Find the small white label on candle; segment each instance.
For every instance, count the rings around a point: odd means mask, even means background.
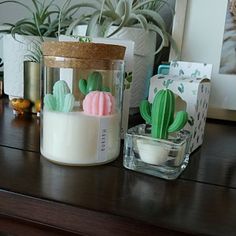
[[[107,156],[108,140],[108,125],[109,119],[101,118],[103,119],[98,119],[100,120],[99,127],[98,137],[97,144],[98,149],[97,152],[97,161],[100,162],[105,162],[107,160]]]

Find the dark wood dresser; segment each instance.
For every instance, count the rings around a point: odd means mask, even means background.
[[[93,167],[72,167],[56,165],[40,156],[39,145],[40,124],[36,116],[14,117],[6,99],[0,99],[0,106],[0,232],[4,235],[129,235],[218,235],[226,236],[236,235],[236,123],[212,120],[207,121],[205,133],[204,144],[191,155],[188,167],[177,180],[168,181],[125,169],[122,164],[122,150],[119,158],[110,164]]]

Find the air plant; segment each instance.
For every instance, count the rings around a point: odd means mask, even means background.
[[[83,24],[88,24],[86,34],[88,36],[94,36],[94,31],[98,34],[95,36],[106,37],[110,37],[120,31],[124,27],[132,27],[141,28],[147,31],[153,31],[157,33],[161,38],[161,43],[156,51],[157,54],[164,46],[168,46],[168,43],[171,42],[173,48],[176,49],[177,48],[175,43],[169,34],[166,26],[165,22],[159,13],[160,9],[165,5],[169,6],[171,10],[172,14],[174,14],[173,11],[169,5],[167,0],[99,0],[95,1],[89,0],[81,0],[80,2],[66,9],[63,14],[69,14],[74,11],[83,8],[88,8],[92,9],[92,12],[87,14],[82,14],[81,16],[71,23],[66,32],[68,35],[72,33],[75,26]],[[110,26],[118,26],[113,32],[109,33]]]
[[[41,58],[43,54],[41,48],[41,42],[36,40],[35,40],[31,42],[32,44],[32,49],[28,50],[28,55],[27,53],[24,57],[26,62],[27,61],[33,62],[40,63]]]
[[[4,23],[8,28],[0,31],[1,32],[11,33],[15,39],[15,34],[36,36],[40,37],[41,41],[44,41],[43,37],[56,37],[60,34],[64,34],[69,25],[73,22],[73,16],[75,12],[73,11],[68,12],[68,14],[64,14],[64,11],[66,11],[70,4],[70,1],[66,0],[64,4],[61,9],[56,3],[55,5],[55,0],[51,0],[48,4],[46,1],[32,0],[33,8],[31,8],[25,4],[20,1],[14,0],[7,0],[0,2],[0,5],[9,4],[15,4],[26,9],[29,12],[30,16],[19,20],[15,23]]]

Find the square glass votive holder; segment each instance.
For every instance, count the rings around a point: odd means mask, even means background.
[[[131,128],[128,130],[125,136],[124,151],[124,158],[123,163],[124,167],[135,171],[144,173],[166,179],[176,179],[182,172],[186,167],[188,163],[189,157],[189,148],[190,132],[183,130],[169,136],[168,140],[160,139],[155,138],[151,137],[151,127],[145,124],[141,124]]]

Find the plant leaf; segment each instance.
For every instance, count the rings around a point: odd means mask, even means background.
[[[38,35],[38,32],[36,28],[35,30],[35,26],[34,23],[31,22],[26,19],[22,19],[22,20],[17,22],[12,28],[12,31],[14,28],[14,31],[11,32],[20,33],[26,35],[30,35],[28,34],[34,35]]]
[[[162,50],[165,45],[165,37],[161,29],[157,26],[152,24],[148,24],[148,29],[153,31],[156,32],[159,36],[160,34],[161,39],[161,43],[160,45],[156,50],[155,54],[157,54]]]
[[[161,17],[159,13],[155,12],[156,11],[149,10],[143,9],[145,10],[135,10],[134,13],[136,14],[140,14],[146,17],[146,18],[150,18],[148,20],[149,24],[151,22],[155,24],[156,25],[160,26],[163,31],[166,31],[166,27],[167,29],[165,22],[162,17]]]
[[[36,15],[34,12],[33,16],[36,28],[37,28],[39,35],[39,36],[43,43],[44,40],[42,36],[42,34],[40,30],[38,20]]]
[[[103,37],[107,37],[107,34],[111,26],[113,25],[114,21],[110,18],[106,18],[102,24],[100,28],[101,30],[101,34]]]
[[[105,2],[108,8],[109,9],[114,12],[115,12],[115,6],[114,8],[113,4],[111,0],[105,0]]]
[[[121,18],[125,13],[125,8],[124,1],[122,0],[120,1],[119,1],[117,5],[115,10],[116,14],[118,14]]]
[[[90,20],[88,24],[86,32],[86,36],[94,36],[93,33],[95,33],[95,29],[97,22],[100,17],[100,11],[96,11],[91,15]]]
[[[130,20],[131,18],[132,20],[132,18],[136,20],[140,23],[142,29],[143,28],[146,32],[148,29],[148,23],[146,19],[143,15],[139,15],[131,14]]]
[[[180,60],[180,50],[179,50],[177,45],[175,41],[169,33],[166,33],[167,36],[169,41],[170,41],[171,47],[172,47],[174,51],[176,56],[175,60]]]
[[[39,3],[37,1],[33,0],[32,1],[32,2],[35,8],[37,14],[38,13],[40,12],[38,5]],[[40,4],[41,4],[42,3],[40,3]]]
[[[76,4],[67,9],[64,13],[64,15],[66,15],[70,13],[70,12],[75,10],[75,9],[77,10],[82,7],[86,7],[95,9],[96,10],[100,10],[101,6],[96,2],[87,0],[86,3],[82,3]]]
[[[70,24],[66,31],[66,35],[71,35],[73,31],[73,30],[75,27],[76,26],[80,23],[82,23],[80,22],[87,18],[87,15],[82,15],[79,17]]]
[[[133,7],[133,10],[141,9],[142,7],[150,3],[152,3],[156,1],[154,0],[146,0],[148,1],[144,1],[142,2],[136,1],[136,2]]]
[[[106,11],[103,11],[103,16],[105,16],[109,18],[112,18],[113,22],[114,21],[118,19],[122,20],[121,19],[120,16],[118,14],[117,15],[115,11],[108,10],[104,10]]]
[[[120,25],[118,25],[118,26],[112,33],[107,36],[108,37],[110,37],[120,31],[125,25],[128,21],[130,17],[131,11],[131,7],[130,3],[132,2],[124,0],[120,0],[120,2],[123,2],[125,11],[123,16],[122,16]]]
[[[99,14],[99,21],[98,19],[99,23],[100,24],[103,11],[105,2],[107,0],[102,0],[100,13]]]

